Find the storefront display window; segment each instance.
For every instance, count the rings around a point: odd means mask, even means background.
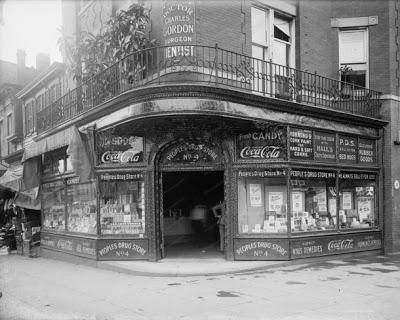
[[[238,225],[240,233],[287,233],[287,195],[286,170],[265,170],[267,171],[239,172],[238,187]]]
[[[351,229],[366,228],[378,226],[378,216],[375,208],[376,198],[376,174],[352,173],[341,173],[339,176],[339,187],[340,203],[339,214],[340,228],[345,229]]]
[[[68,231],[75,232],[96,234],[97,230],[96,184],[94,182],[82,183],[78,183],[72,179],[67,180],[67,201],[68,223]]]
[[[304,170],[292,170],[290,175],[291,191],[291,232],[306,232],[332,230],[336,229],[337,224],[336,217],[337,212],[336,207],[336,177],[335,173],[331,172]]]
[[[42,201],[43,221],[43,225],[44,229],[56,231],[65,231],[65,185],[63,181],[57,181],[55,182],[47,183],[42,185]]]
[[[143,175],[140,173],[123,173],[119,174],[100,174],[100,209],[101,231],[104,234],[132,234],[143,235],[145,231],[145,201]]]

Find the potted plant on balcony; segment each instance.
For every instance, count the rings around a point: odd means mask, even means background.
[[[351,97],[353,91],[351,86],[348,82],[348,74],[353,71],[351,67],[346,65],[340,68],[339,71],[341,83],[341,97],[345,99],[347,99]]]
[[[141,62],[125,58],[136,51],[151,47],[155,45],[155,41],[149,39],[146,29],[150,20],[149,11],[143,6],[143,0],[129,6],[128,10],[119,10],[106,22],[104,30],[98,34],[94,34],[84,31],[74,36],[66,35],[64,32],[59,39],[58,44],[63,55],[67,66],[67,71],[73,79],[77,80],[78,85],[87,84],[91,88],[84,89],[79,93],[84,96],[80,100],[85,100],[85,96],[95,97],[100,103],[109,97],[119,93],[121,80],[135,77],[137,75],[131,73],[143,72],[145,66],[137,67]]]

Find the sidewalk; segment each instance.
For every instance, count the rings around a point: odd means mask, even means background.
[[[341,259],[363,257],[374,257],[379,255],[375,252],[370,252],[354,253],[337,256],[326,256],[314,258],[302,259],[286,261],[228,261],[221,255],[217,255],[211,252],[205,252],[197,257],[194,255],[185,257],[179,256],[162,259],[156,262],[144,261],[139,260],[133,261],[96,261],[80,258],[71,260],[62,255],[58,258],[45,255],[41,259],[50,259],[59,260],[86,265],[100,269],[138,276],[163,277],[180,277],[203,276],[213,276],[234,274],[293,266]]]
[[[316,260],[304,260],[289,263],[285,266],[276,264],[258,264],[259,270],[246,271],[249,262],[234,264],[236,273],[206,276],[205,269],[209,272],[219,264],[224,264],[217,271],[232,270],[231,262],[187,261],[178,260],[160,263],[131,262],[135,268],[129,268],[120,263],[102,263],[97,267],[42,258],[34,259],[14,254],[0,257],[0,287],[3,295],[0,299],[0,319],[15,320],[173,320],[242,320],[246,319],[263,320],[398,320],[400,312],[400,256],[370,256],[345,258],[339,256]],[[179,271],[185,267],[194,271],[202,269],[201,275],[188,276],[186,271],[180,276],[168,277],[164,271],[172,267]],[[109,268],[117,267],[127,272],[104,271],[104,264]],[[150,276],[133,275],[127,273],[141,270]]]

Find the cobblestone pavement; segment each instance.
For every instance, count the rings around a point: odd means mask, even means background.
[[[41,258],[34,259],[13,255],[0,257],[0,286],[2,293],[0,300],[0,319],[64,320],[181,319],[185,320],[192,319],[308,319],[348,319],[361,320],[400,319],[400,255],[386,257],[380,256],[308,262],[286,266],[265,268],[259,270],[218,276],[168,277],[153,277],[137,276],[99,269],[87,266]]]

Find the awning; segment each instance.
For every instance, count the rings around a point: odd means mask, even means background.
[[[72,136],[74,127],[69,127],[67,128],[36,142],[33,141],[25,146],[25,150],[23,160],[35,157],[45,153],[46,152],[52,151],[68,145]]]
[[[16,165],[18,166],[13,166],[8,168],[4,174],[4,175],[0,177],[0,187],[6,188],[14,191],[18,191],[22,190],[22,186],[23,166],[21,165]]]
[[[14,201],[15,205],[20,207],[30,209],[37,210],[41,210],[41,204],[40,197],[39,197],[36,199],[34,199],[28,196],[23,193],[18,193]]]

